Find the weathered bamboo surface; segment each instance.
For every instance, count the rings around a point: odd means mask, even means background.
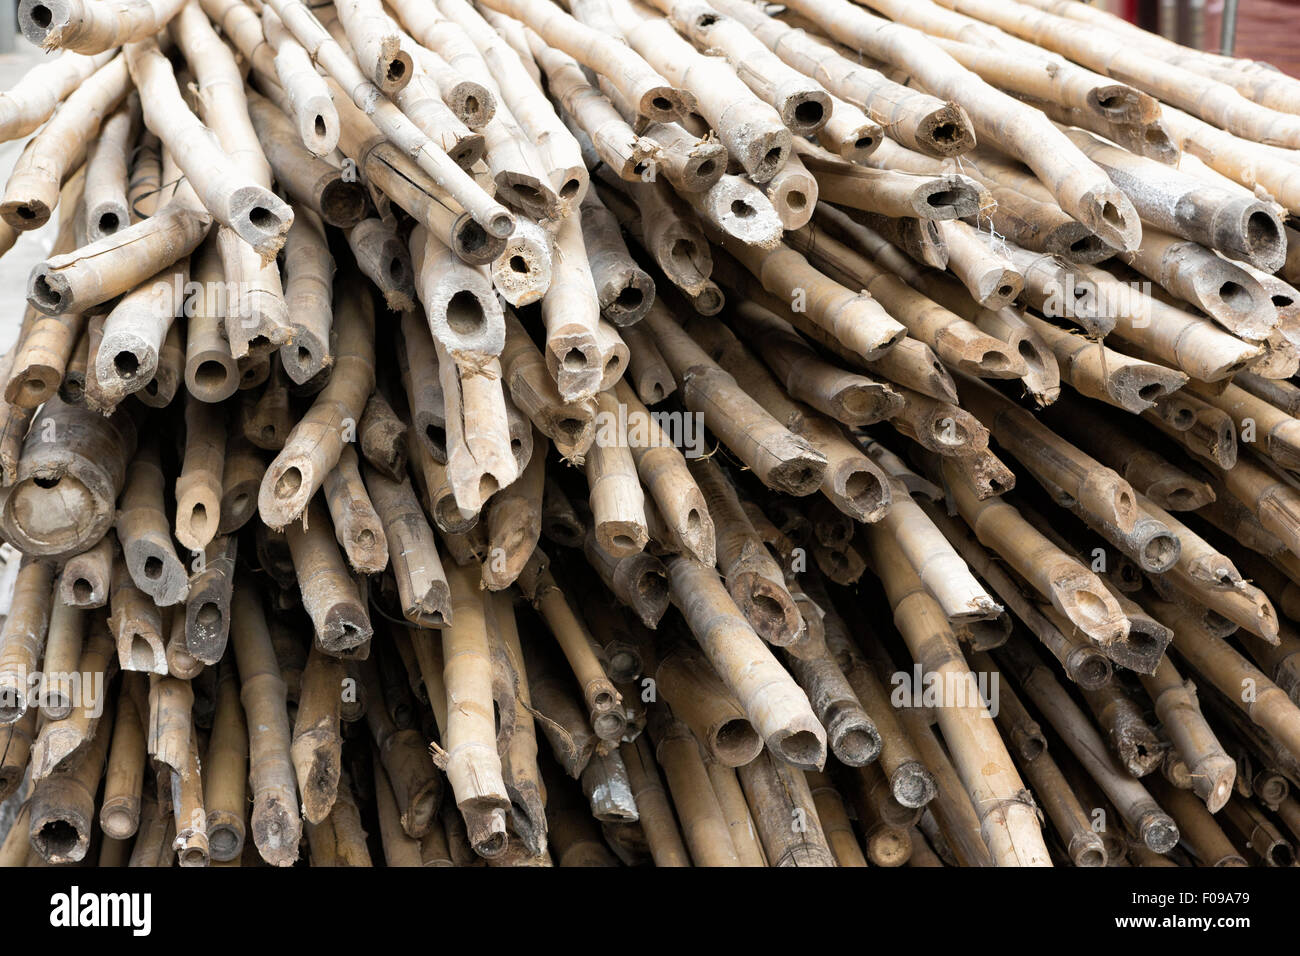
[[[19,23],[52,57],[0,99],[0,142],[29,136],[0,196],[0,254],[47,220],[58,237],[32,267],[16,345],[0,359],[0,796],[18,811],[0,855],[4,865],[917,866],[1287,865],[1300,829],[1300,517],[1300,232],[1300,82],[1144,35],[1092,7],[1039,0],[796,0],[766,10],[737,0],[65,0],[22,3]]]

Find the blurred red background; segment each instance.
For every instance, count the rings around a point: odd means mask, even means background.
[[[1300,0],[1239,0],[1234,55],[1268,62],[1294,76],[1300,75]],[[1109,8],[1151,30],[1156,30],[1158,0],[1114,0]],[[1204,7],[1204,23],[1205,49],[1215,51],[1219,48],[1223,0],[1206,0]],[[1180,0],[1178,5],[1182,16],[1186,18],[1192,5],[1188,0]]]

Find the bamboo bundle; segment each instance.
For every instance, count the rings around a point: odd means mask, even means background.
[[[0,862],[216,865],[249,864],[375,865],[1226,865],[1287,863],[1300,777],[1300,500],[1298,235],[1281,217],[1299,212],[1300,84],[1250,62],[1188,50],[1065,0],[802,0],[763,10],[732,0],[436,0],[247,3],[242,0],[21,0],[22,29],[60,54],[0,95],[0,140],[30,136],[5,184],[0,253],[25,256],[17,235],[63,211],[28,281],[14,348],[0,359],[0,531],[18,554],[0,554],[0,796],[35,782]]]

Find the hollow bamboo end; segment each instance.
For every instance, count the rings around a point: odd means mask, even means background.
[[[301,821],[298,815],[292,808],[290,795],[288,804],[277,794],[271,793],[255,799],[251,819],[254,844],[263,860],[270,865],[280,867],[290,867],[297,861],[301,836]]]
[[[38,196],[26,195],[0,202],[0,219],[17,231],[28,231],[43,227],[49,220],[53,211],[50,204]]]
[[[1179,830],[1173,819],[1160,810],[1151,810],[1142,815],[1139,825],[1139,833],[1144,845],[1154,852],[1164,854],[1176,846],[1180,837]]]
[[[320,197],[321,217],[327,224],[346,229],[356,225],[364,219],[366,212],[366,200],[365,187],[359,182],[350,182],[340,178],[331,178],[321,189]]]
[[[947,103],[941,108],[930,113],[917,124],[916,136],[920,147],[933,155],[944,157],[958,155],[969,151],[976,146],[976,138],[969,117],[964,109],[956,103]]]
[[[825,764],[827,747],[825,732],[820,724],[813,723],[802,729],[793,726],[784,728],[772,734],[767,738],[766,745],[778,758],[799,769],[806,770],[821,770]]]
[[[937,794],[937,786],[933,776],[925,766],[916,761],[909,761],[896,769],[891,775],[890,780],[891,791],[897,802],[906,807],[915,809],[927,805]]]

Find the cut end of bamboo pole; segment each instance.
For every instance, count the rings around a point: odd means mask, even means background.
[[[355,225],[365,218],[367,204],[365,188],[359,181],[349,181],[339,177],[330,179],[321,190],[319,198],[322,219],[330,225],[346,229]]]
[[[259,254],[263,263],[270,262],[282,247],[293,220],[292,209],[269,189],[255,185],[248,185],[232,190],[228,202],[228,218],[232,229]]]
[[[1088,190],[1079,203],[1083,216],[1079,218],[1092,232],[1105,242],[1117,249],[1125,251],[1136,249],[1141,243],[1142,228],[1139,217],[1130,199],[1117,187]]]
[[[1178,828],[1172,818],[1158,808],[1144,813],[1139,822],[1139,834],[1144,844],[1154,852],[1163,854],[1168,852],[1176,846],[1180,837]]]
[[[971,121],[965,110],[958,104],[950,102],[928,114],[917,123],[916,133],[918,144],[934,155],[943,157],[959,155],[970,151],[976,146],[976,138]]]
[[[254,842],[263,860],[272,866],[285,867],[292,866],[298,858],[301,835],[301,819],[292,804],[292,796],[287,802],[279,793],[271,793],[256,802],[253,809],[251,821]]]
[[[814,719],[810,718],[804,721],[794,720],[767,738],[766,745],[776,757],[801,770],[821,770],[825,764],[827,748],[825,729]]]
[[[890,788],[895,800],[903,806],[915,809],[923,807],[933,800],[937,794],[937,787],[933,776],[924,765],[916,761],[908,761],[896,769],[890,776]]]

